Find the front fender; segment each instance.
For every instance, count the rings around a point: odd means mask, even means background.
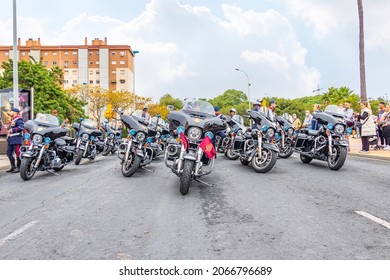
[[[334,139],[333,142],[333,146],[341,146],[348,147],[349,145],[347,141],[345,140],[338,139]]]
[[[266,149],[274,151],[278,153],[279,153],[279,148],[276,144],[264,143],[263,141],[263,148]]]
[[[36,150],[28,150],[20,155],[22,156],[20,157],[24,158],[24,157],[28,158],[32,158],[37,157],[39,152]]]

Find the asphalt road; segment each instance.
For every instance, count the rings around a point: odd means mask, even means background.
[[[58,176],[39,171],[31,181],[24,182],[18,174],[0,173],[0,259],[94,259],[186,259],[390,259],[390,229],[385,226],[390,220],[390,191],[389,162],[349,157],[343,168],[336,172],[328,169],[326,163],[317,161],[305,165],[296,157],[278,160],[275,168],[266,174],[257,174],[251,168],[243,166],[237,161],[231,161],[219,155],[212,174],[202,179],[216,185],[209,187],[194,182],[187,197],[179,194],[179,180],[164,164],[162,160],[157,160],[150,166],[155,172],[140,171],[130,178],[123,177],[120,171],[119,159],[114,155],[91,162],[84,160],[80,166],[71,165],[64,168]],[[361,211],[382,219],[384,226],[355,212]]]

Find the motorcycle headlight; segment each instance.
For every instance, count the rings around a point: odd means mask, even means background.
[[[50,143],[51,141],[52,140],[48,137],[45,137],[44,140],[45,143]]]
[[[206,136],[209,137],[210,140],[212,140],[214,136],[212,132],[208,131],[210,132],[206,132]]]
[[[39,144],[41,143],[43,139],[42,135],[36,134],[34,134],[33,137],[33,143],[35,144]]]
[[[202,130],[200,128],[196,127],[191,127],[188,131],[187,136],[188,134],[189,139],[193,141],[197,141],[201,139],[202,135]]]
[[[82,140],[87,141],[89,139],[89,135],[87,133],[83,133],[82,136]]]
[[[275,130],[273,128],[269,128],[266,133],[267,136],[271,138],[275,135]]]
[[[289,127],[287,131],[288,135],[293,135],[294,131],[294,130],[291,126],[290,129]]]
[[[29,133],[25,133],[24,135],[24,139],[28,140],[29,138],[30,140],[31,136]]]
[[[334,128],[333,124],[329,123],[327,126],[328,129],[331,130]]]
[[[138,132],[136,135],[136,138],[138,142],[143,142],[145,140],[146,136],[146,134],[142,132]]]
[[[340,124],[336,124],[334,127],[334,131],[339,134],[343,134],[345,130],[344,126]]]

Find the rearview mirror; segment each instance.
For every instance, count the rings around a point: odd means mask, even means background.
[[[168,105],[167,108],[169,111],[173,111],[174,110],[174,106],[172,105]]]

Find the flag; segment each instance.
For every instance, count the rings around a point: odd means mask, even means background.
[[[213,146],[212,142],[208,136],[206,136],[202,142],[201,142],[199,146],[204,152],[209,159],[211,159],[215,157],[216,155],[216,151],[214,145]]]
[[[186,137],[183,132],[180,132],[180,138],[183,144],[186,151],[187,151],[189,146],[188,141]]]

